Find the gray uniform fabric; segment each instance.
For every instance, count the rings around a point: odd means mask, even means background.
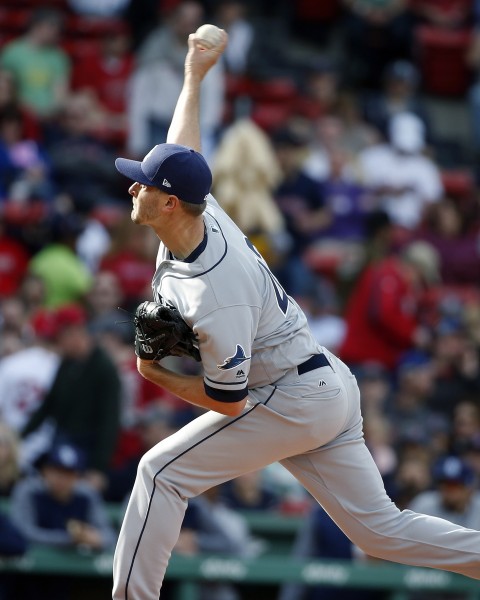
[[[358,384],[346,365],[314,341],[301,310],[280,287],[254,248],[250,247],[241,232],[210,196],[205,220],[206,237],[201,249],[185,262],[173,260],[167,249],[161,245],[153,284],[156,299],[173,303],[198,335],[207,393],[224,402],[248,386],[248,401],[242,414],[234,418],[209,411],[151,449],[142,459],[120,533],[114,560],[114,600],[157,600],[171,552],[177,540],[188,501],[213,486],[278,461],[298,479],[356,545],[369,555],[407,564],[446,569],[480,579],[480,533],[440,519],[398,509],[387,496],[379,472],[363,440]],[[314,354],[323,354],[323,366],[309,370],[299,366]]]

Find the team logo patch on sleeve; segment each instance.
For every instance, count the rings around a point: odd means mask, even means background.
[[[217,369],[224,370],[232,369],[238,366],[252,357],[249,356],[247,357],[243,348],[241,345],[237,344],[235,354],[225,359],[221,365],[217,365]]]

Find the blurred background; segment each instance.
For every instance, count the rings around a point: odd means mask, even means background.
[[[182,82],[188,34],[207,21],[228,30],[230,46],[203,83],[201,103],[202,147],[214,175],[213,194],[257,246],[282,284],[305,310],[316,339],[348,363],[361,387],[366,441],[382,475],[388,493],[401,509],[411,508],[480,530],[480,2],[476,0],[183,0],[4,0],[0,8],[0,557],[22,557],[23,563],[0,562],[0,600],[103,598],[110,596],[111,555],[140,456],[147,450],[199,414],[197,410],[139,377],[134,363],[132,311],[150,296],[158,241],[150,230],[131,224],[128,182],[114,170],[117,155],[141,159],[153,145],[164,141]],[[287,472],[276,464],[208,492],[192,501],[172,560],[212,556],[237,559],[338,559],[352,565],[382,565],[357,550]],[[280,563],[272,563],[270,584],[209,582],[185,591],[174,579],[167,581],[161,598],[225,600],[268,598],[283,600],[422,598],[445,598],[445,592],[400,593],[394,589],[376,590],[282,583]],[[183,373],[198,373],[197,362],[172,358],[169,366]],[[21,575],[7,564],[23,564]]]

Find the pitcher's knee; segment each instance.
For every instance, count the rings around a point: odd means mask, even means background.
[[[143,455],[139,462],[137,469],[137,477],[153,480],[155,473],[156,468],[153,464],[153,457],[150,456],[148,451],[147,453]]]
[[[182,487],[178,474],[174,468],[168,468],[171,462],[171,458],[167,454],[163,455],[158,453],[158,449],[153,454],[150,450],[140,460],[137,471],[137,480],[139,479],[146,485],[147,489],[154,486],[158,491],[162,490],[166,492],[172,492],[183,499],[185,493],[179,489]]]

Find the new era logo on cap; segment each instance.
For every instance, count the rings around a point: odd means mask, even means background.
[[[169,192],[185,202],[196,204],[202,204],[210,191],[212,180],[212,175],[209,167],[202,155],[193,149],[186,146],[175,144],[159,144],[150,150],[141,162],[123,158],[116,158],[115,165],[118,171],[132,180],[147,186],[155,186],[162,190],[167,187]]]

